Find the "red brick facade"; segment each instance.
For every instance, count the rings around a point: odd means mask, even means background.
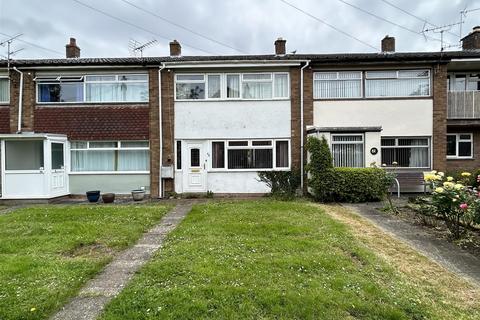
[[[163,166],[173,166],[175,157],[174,152],[174,72],[169,69],[163,69],[161,78],[162,108],[162,137],[163,135],[162,144],[163,142],[162,152],[163,156],[162,161]],[[165,192],[174,192],[174,183],[173,179],[165,179]]]
[[[433,129],[432,144],[433,156],[432,167],[436,170],[443,171],[447,170],[446,151],[447,115],[447,68],[446,64],[436,64],[433,69]]]

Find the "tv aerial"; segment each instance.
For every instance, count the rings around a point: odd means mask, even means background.
[[[131,55],[135,57],[139,54],[141,58],[142,56],[143,58],[143,51],[148,48],[156,44],[157,40],[155,39],[142,43],[134,39],[130,39],[129,42],[129,50]]]

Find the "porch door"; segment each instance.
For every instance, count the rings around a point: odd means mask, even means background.
[[[65,160],[66,156],[65,143],[61,142],[52,141],[51,144],[51,194],[65,194],[67,191],[67,173],[65,167]]]
[[[206,192],[206,169],[205,146],[204,142],[188,142],[188,140],[185,144],[185,151],[184,176],[184,192]]]

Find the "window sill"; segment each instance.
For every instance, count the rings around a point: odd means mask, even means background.
[[[404,97],[372,97],[352,98],[314,98],[314,101],[359,101],[380,100],[419,100],[417,99],[424,100],[433,99],[433,97],[431,96],[416,96],[412,97],[408,96],[407,97],[403,96]]]
[[[250,102],[255,101],[261,102],[266,101],[290,101],[290,97],[286,97],[288,98],[281,98],[261,99],[211,99],[175,99],[175,102],[239,102],[246,101]]]
[[[39,107],[75,107],[81,107],[102,106],[128,105],[131,106],[148,106],[149,102],[147,101],[143,101],[139,102],[36,102],[36,106]]]
[[[475,158],[471,157],[448,157],[445,159],[450,160],[475,160]]]
[[[273,168],[275,169],[270,168],[268,169],[208,169],[207,172],[210,173],[224,173],[237,172],[235,173],[242,172],[253,172],[272,171],[291,171],[291,169],[289,168]]]

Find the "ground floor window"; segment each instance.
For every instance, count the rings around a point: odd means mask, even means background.
[[[99,171],[104,172],[144,172],[149,170],[149,141],[73,141],[71,144],[71,167],[73,172],[95,172]]]
[[[43,150],[44,140],[14,140],[10,141],[5,141],[5,170],[40,170],[44,168],[44,148]]]
[[[331,134],[331,148],[335,167],[364,167],[364,138],[363,134]]]
[[[455,134],[447,134],[447,158],[473,158],[473,135],[470,133],[457,133]]]
[[[213,141],[211,146],[212,148],[212,169],[228,169],[232,170],[253,169],[287,169],[290,167],[289,148],[289,140],[232,140],[228,141]]]
[[[381,158],[382,164],[389,166],[393,166],[409,168],[430,168],[430,147],[429,138],[393,137],[383,137],[381,140]]]

